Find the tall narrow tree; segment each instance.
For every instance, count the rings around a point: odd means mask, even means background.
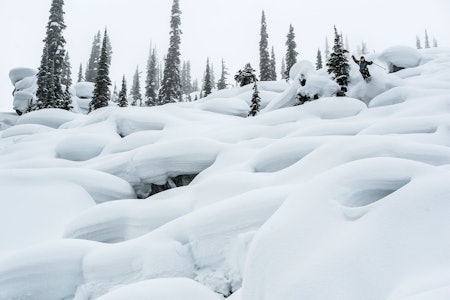
[[[83,80],[83,70],[82,63],[80,63],[79,69],[77,82],[82,82]]]
[[[99,62],[100,57],[101,53],[101,46],[102,40],[100,31],[98,31],[98,33],[94,36],[94,40],[93,41],[89,60],[86,67],[85,74],[85,80],[88,82],[94,82],[98,72]]]
[[[437,38],[433,38],[433,47],[438,47],[438,43],[436,39]]]
[[[420,39],[418,35],[416,35],[416,48],[418,49],[422,49],[421,43]]]
[[[317,52],[316,65],[316,70],[322,69],[323,67],[322,55],[320,50],[319,48]]]
[[[108,49],[107,48],[107,32],[105,28],[105,33],[102,45],[98,71],[97,76],[95,80],[95,86],[94,90],[93,97],[89,105],[89,112],[104,107],[108,106],[108,102],[110,99],[110,95],[109,86],[111,85],[111,81],[109,77]]]
[[[248,116],[255,116],[259,113],[260,109],[260,105],[261,99],[259,95],[258,87],[256,82],[254,82],[253,91],[250,109]]]
[[[209,58],[207,58],[207,60],[204,78],[203,83],[203,89],[202,89],[204,98],[205,97],[212,93],[213,85],[211,75],[211,71],[210,67]]]
[[[132,97],[132,101],[131,105],[134,106],[142,106],[142,97],[140,85],[140,74],[138,66],[137,65],[135,73],[133,77],[133,81],[132,86],[130,92],[130,96]]]
[[[177,102],[181,100],[181,94],[180,71],[179,69],[180,65],[180,51],[181,35],[182,33],[180,28],[181,22],[181,17],[180,19],[181,12],[179,6],[179,0],[174,0],[173,3],[171,13],[171,19],[170,44],[165,62],[164,72],[161,87],[159,91],[159,103],[161,104]]]
[[[287,36],[286,47],[287,45],[286,58],[286,78],[289,78],[289,72],[291,68],[297,61],[297,57],[298,53],[296,50],[296,46],[294,29],[291,23],[289,30],[289,32]]]
[[[126,107],[128,106],[127,93],[127,87],[126,83],[125,74],[123,77],[121,90],[120,90],[118,98],[118,106],[121,107]]]
[[[328,39],[326,36],[325,41],[325,53],[324,51],[325,57],[325,61],[327,62],[330,57],[330,49]]]
[[[347,55],[348,51],[343,46],[342,36],[338,34],[336,27],[334,27],[335,33],[335,38],[334,42],[333,51],[330,55],[330,58],[327,63],[328,71],[329,74],[333,74],[333,77],[337,83],[341,86],[341,90],[343,94],[345,94],[347,86],[349,82],[349,73],[350,67],[348,63]]]
[[[426,48],[430,48],[430,45],[429,38],[427,30],[425,30],[425,42],[424,47]]]
[[[66,26],[64,22],[64,12],[63,10],[64,0],[53,0],[50,9],[50,15],[46,30],[46,36],[44,40],[44,47],[38,74],[37,75],[37,80],[38,88],[36,94],[38,100],[36,106],[37,109],[48,108],[59,108],[61,105],[64,98],[64,91],[62,87],[61,80],[62,71],[64,64],[65,51],[64,48],[66,42],[62,33]]]
[[[159,74],[158,67],[158,63],[156,55],[156,48],[150,49],[150,53],[149,58],[147,64],[147,71],[146,78],[145,95],[146,99],[145,104],[147,106],[156,106],[158,103],[157,99],[158,79]]]
[[[281,70],[280,74],[282,79],[286,79],[286,69],[285,58],[282,58],[281,69]]]
[[[267,81],[271,80],[271,76],[270,69],[271,68],[270,57],[268,49],[268,37],[266,20],[265,13],[266,12],[262,11],[261,23],[260,36],[259,48],[260,56],[260,65],[259,63],[260,71],[260,80],[263,81]]]
[[[277,80],[276,64],[276,60],[274,48],[273,46],[271,51],[270,68],[270,80],[275,81]]]
[[[217,88],[218,90],[222,90],[227,88],[227,82],[226,84],[228,74],[227,70],[225,66],[224,60],[222,59],[221,77],[220,78],[217,84]]]

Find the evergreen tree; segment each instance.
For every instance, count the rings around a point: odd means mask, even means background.
[[[287,36],[286,47],[287,45],[286,58],[286,78],[289,78],[289,72],[291,68],[297,61],[297,57],[298,53],[295,49],[296,49],[295,35],[293,26],[291,25],[290,24],[289,32]]]
[[[69,110],[72,108],[72,96],[70,92],[70,88],[72,84],[72,80],[71,75],[72,75],[71,70],[70,60],[68,52],[67,52],[64,58],[64,62],[61,77],[61,84],[65,86],[64,94],[63,98],[58,107],[62,109]]]
[[[161,104],[177,102],[181,100],[181,93],[180,72],[179,68],[180,64],[180,56],[181,30],[180,28],[181,22],[180,16],[181,12],[179,8],[179,0],[173,0],[171,15],[171,21],[170,44],[168,51],[167,57],[165,60],[165,65],[163,77],[160,90],[159,91],[159,103]]]
[[[199,86],[198,79],[194,79],[192,85],[192,91],[195,92],[199,91]]]
[[[361,54],[364,55],[368,54],[368,51],[366,42],[362,41],[361,48]]]
[[[213,87],[210,67],[209,58],[207,58],[206,68],[203,83],[203,87],[202,92],[203,90],[203,96],[205,97],[211,94]]]
[[[318,70],[323,68],[322,55],[320,49],[318,49],[317,53],[316,66],[316,70]]]
[[[133,77],[133,81],[132,86],[130,92],[131,98],[132,96],[132,101],[131,105],[134,106],[142,106],[142,97],[140,89],[140,73],[138,67],[138,65],[135,72],[135,73]]]
[[[213,90],[216,86],[216,84],[215,81],[216,83],[215,77],[214,66],[212,62],[210,64],[210,73],[211,83]]]
[[[119,93],[117,89],[117,86],[115,82],[114,85],[113,91],[111,95],[111,101],[115,103],[118,103]]]
[[[328,39],[326,36],[325,41],[325,61],[327,62],[329,60],[330,56],[330,51]]]
[[[193,92],[192,82],[191,71],[191,64],[189,60],[186,63],[186,75],[185,73],[186,79],[186,94],[189,94]]]
[[[263,81],[267,81],[271,80],[271,65],[269,53],[268,48],[268,37],[266,20],[264,11],[262,11],[261,23],[260,36],[259,48],[260,54],[260,80]]]
[[[286,59],[282,58],[281,71],[281,77],[282,79],[286,79],[286,69],[285,60]]]
[[[259,94],[259,93],[256,82],[255,81],[253,88],[253,92],[250,109],[248,116],[256,116],[257,114],[260,110],[260,104],[261,100]]]
[[[82,82],[83,80],[83,70],[81,62],[79,68],[77,83],[78,82]]]
[[[251,67],[250,63],[247,63],[244,68],[243,70],[239,70],[235,76],[234,77],[234,78],[236,81],[241,87],[257,81],[256,75],[254,74],[255,70]]]
[[[104,107],[108,106],[108,101],[110,100],[110,96],[109,85],[111,85],[111,81],[109,77],[108,51],[107,46],[107,33],[105,28],[105,33],[101,49],[100,61],[99,62],[97,76],[95,80],[95,86],[94,90],[93,97],[89,105],[89,112]]]
[[[157,99],[158,79],[159,74],[158,67],[158,61],[156,55],[156,49],[151,49],[149,57],[147,64],[147,71],[145,91],[145,95],[146,99],[145,104],[147,106],[156,106],[158,103]]]
[[[65,93],[61,84],[62,71],[64,66],[64,62],[65,52],[64,47],[66,42],[62,34],[63,30],[67,27],[64,22],[64,12],[63,10],[64,0],[53,0],[50,9],[50,15],[46,30],[46,36],[44,40],[44,47],[38,74],[37,75],[37,80],[38,88],[36,93],[38,100],[36,104],[36,109],[49,108],[63,108]]]
[[[419,36],[416,36],[416,48],[418,49],[422,49],[421,42]]]
[[[438,47],[438,43],[436,39],[437,38],[433,38],[433,47]]]
[[[272,47],[270,63],[270,80],[275,81],[277,80],[276,63],[276,61],[274,47]]]
[[[336,27],[334,27],[335,31],[335,38],[334,42],[333,51],[330,55],[330,58],[327,63],[328,71],[329,74],[333,74],[333,77],[337,83],[341,86],[341,90],[344,94],[349,81],[349,73],[350,67],[348,63],[347,55],[348,51],[344,48],[342,40],[342,36],[338,34]]]
[[[100,56],[101,52],[101,40],[102,42],[100,30],[94,37],[94,40],[92,44],[92,47],[90,57],[86,67],[85,76],[85,80],[88,82],[95,82],[96,77],[98,72]]]
[[[111,42],[108,33],[107,35],[107,31],[105,28],[105,35],[106,41],[107,57],[108,65],[111,65],[112,53],[113,53],[112,48]]]
[[[226,85],[227,77],[228,73],[226,68],[225,65],[224,61],[222,58],[222,63],[221,76],[217,84],[217,88],[218,90],[222,90],[227,88],[227,83]]]
[[[427,30],[425,30],[425,45],[424,47],[426,48],[430,48],[430,45],[429,38]]]
[[[118,98],[118,106],[121,107],[126,107],[128,106],[127,93],[127,89],[125,75],[123,77],[121,90],[120,90]]]

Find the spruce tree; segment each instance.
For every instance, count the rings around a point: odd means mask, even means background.
[[[64,85],[64,95],[62,99],[58,102],[58,108],[69,110],[72,108],[72,96],[70,92],[70,88],[72,84],[72,80],[71,75],[72,75],[70,61],[68,51],[65,56],[64,61],[61,77],[61,84]]]
[[[142,106],[142,97],[140,89],[140,74],[138,66],[137,65],[135,73],[133,77],[133,81],[132,86],[130,92],[130,96],[132,97],[132,101],[131,106]]]
[[[261,23],[260,36],[259,48],[260,54],[260,80],[263,81],[270,81],[271,79],[271,74],[270,70],[271,66],[269,53],[268,48],[268,37],[266,20],[264,11],[262,11]]]
[[[89,105],[89,113],[97,109],[108,106],[108,102],[110,99],[110,95],[109,86],[111,85],[111,81],[109,77],[108,49],[107,48],[107,33],[105,28],[105,33],[101,49],[100,61],[99,62],[97,76],[95,80],[95,86],[94,90],[93,97]]]
[[[121,90],[120,90],[118,98],[118,106],[121,107],[126,107],[128,106],[127,93],[127,89],[125,75],[123,77]]]
[[[328,39],[326,36],[325,41],[325,61],[327,62],[329,60],[330,56],[330,51]]]
[[[259,93],[256,82],[255,82],[253,87],[253,91],[250,109],[248,116],[256,116],[259,111],[260,111],[260,104],[261,100],[259,94]]]
[[[247,63],[244,68],[243,70],[239,70],[235,76],[234,77],[234,78],[238,84],[242,87],[249,84],[253,83],[257,81],[256,75],[254,74],[255,70],[251,67],[250,63]]]
[[[83,80],[83,72],[82,63],[80,63],[79,69],[77,82],[82,82]]]
[[[270,63],[270,80],[275,81],[277,80],[276,63],[276,61],[274,47],[272,47]]]
[[[416,36],[416,48],[418,49],[422,49],[421,42],[419,36]]]
[[[194,92],[198,92],[199,90],[199,84],[198,79],[194,79],[192,85],[192,91]]]
[[[430,48],[430,45],[429,38],[427,30],[425,30],[425,43],[424,47],[426,48]]]
[[[281,68],[281,72],[280,74],[282,79],[286,79],[286,67],[285,60],[286,59],[282,58]]]
[[[289,72],[291,68],[297,61],[297,57],[298,53],[295,49],[296,49],[295,35],[293,26],[291,25],[290,24],[289,32],[287,36],[286,47],[287,45],[286,58],[286,78],[289,78]]]
[[[181,93],[180,72],[179,68],[180,64],[180,55],[181,31],[180,27],[181,23],[181,17],[180,19],[181,12],[179,6],[179,0],[174,0],[173,2],[171,14],[171,21],[170,44],[165,62],[164,72],[160,90],[159,91],[159,103],[161,104],[177,102],[181,100]]]
[[[114,86],[113,91],[111,95],[111,101],[115,103],[118,103],[118,100],[119,92],[118,92],[116,83],[114,83]]]
[[[438,47],[438,43],[436,39],[437,38],[433,38],[433,47],[436,47],[434,48]]]
[[[344,48],[342,40],[342,36],[338,34],[336,27],[334,27],[335,33],[335,38],[334,42],[333,51],[330,55],[330,58],[327,63],[328,71],[329,74],[333,74],[333,77],[337,83],[341,86],[341,90],[344,94],[349,82],[349,73],[350,67],[348,63],[347,55],[348,51]]]
[[[64,62],[65,52],[64,47],[66,42],[62,34],[63,30],[67,27],[64,22],[63,0],[53,0],[50,9],[50,15],[46,30],[46,36],[44,40],[44,47],[38,74],[37,75],[37,82],[38,88],[36,94],[38,100],[36,104],[36,109],[49,108],[62,108],[62,104],[64,101],[65,94],[61,84],[62,70],[64,66]]]
[[[227,82],[226,84],[228,74],[227,70],[225,66],[224,60],[222,59],[221,77],[220,78],[217,84],[217,88],[218,90],[222,90],[227,88]]]
[[[189,94],[193,92],[192,82],[191,71],[191,64],[189,60],[186,63],[186,75],[185,73],[186,79],[185,77],[186,83],[186,94]]]
[[[101,54],[101,41],[102,43],[101,34],[99,30],[98,33],[94,36],[94,40],[92,44],[92,47],[90,57],[86,67],[85,74],[85,80],[88,82],[95,82],[96,77],[98,72],[100,56]]]
[[[107,57],[108,65],[111,65],[112,54],[113,52],[111,42],[108,34],[106,28],[105,31],[105,35],[106,41]]]
[[[316,66],[316,70],[319,70],[323,68],[322,55],[320,49],[318,49],[317,53]]]
[[[156,49],[151,49],[149,57],[147,64],[147,71],[145,91],[145,95],[146,99],[145,104],[147,106],[156,106],[158,103],[157,99],[158,79],[159,74],[158,67],[158,61],[156,55]]]
[[[213,87],[210,67],[209,58],[207,58],[206,68],[203,83],[203,87],[202,92],[203,90],[203,96],[205,97],[211,94]]]

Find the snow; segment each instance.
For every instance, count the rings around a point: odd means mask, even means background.
[[[9,77],[11,81],[12,84],[15,85],[20,81],[28,77],[34,76],[39,72],[35,69],[22,67],[18,68],[16,68],[12,69],[9,73]]]
[[[19,117],[0,112],[0,299],[225,299],[241,300],[282,299],[372,299],[413,300],[450,298],[450,240],[446,229],[450,227],[450,185],[450,49],[416,50],[394,46],[380,55],[367,56],[382,66],[401,63],[408,68],[391,74],[375,65],[370,66],[372,82],[363,81],[355,63],[351,65],[351,83],[346,97],[334,97],[336,86],[323,70],[315,71],[310,62],[299,62],[292,71],[294,81],[258,82],[264,109],[255,117],[247,118],[253,86],[238,87],[216,92],[196,102],[171,104],[152,108],[127,107],[107,107],[85,115],[59,110],[40,110]],[[294,107],[298,92],[319,98]],[[78,98],[91,96],[85,88],[75,88]],[[163,185],[168,190],[149,196]],[[304,87],[298,79],[307,79]]]
[[[76,92],[76,96],[79,98],[92,98],[93,96],[94,86],[95,88],[94,83],[88,82],[79,82],[73,85]]]

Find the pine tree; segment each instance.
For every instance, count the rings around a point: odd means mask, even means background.
[[[44,40],[44,47],[38,74],[37,75],[38,79],[37,80],[38,88],[36,93],[38,100],[36,104],[36,109],[49,108],[62,108],[65,95],[61,83],[62,71],[64,64],[65,51],[64,48],[66,42],[62,34],[63,30],[67,27],[64,22],[63,0],[53,0],[50,9],[50,15],[46,30],[46,36]]]
[[[65,87],[64,91],[64,95],[62,99],[63,100],[58,103],[61,103],[57,106],[62,109],[69,110],[72,108],[72,96],[70,92],[70,88],[72,84],[72,80],[71,75],[72,75],[70,61],[69,54],[67,51],[66,54],[64,58],[64,62],[61,77],[61,84]]]
[[[320,49],[318,49],[317,53],[316,66],[316,70],[319,70],[323,68],[322,55]]]
[[[107,35],[107,31],[105,28],[105,35],[106,41],[107,57],[108,65],[111,65],[112,53],[113,53],[112,48],[111,42],[108,33]]]
[[[426,48],[430,48],[430,45],[429,38],[427,30],[425,30],[425,45],[424,47]]]
[[[276,63],[276,61],[274,47],[272,47],[270,63],[270,80],[275,81],[277,80]]]
[[[259,94],[259,93],[256,82],[255,81],[253,88],[253,92],[250,109],[248,116],[256,116],[257,114],[260,110],[260,104],[261,100]]]
[[[227,70],[225,66],[224,60],[222,58],[222,63],[221,76],[217,84],[217,88],[218,90],[222,90],[227,88],[227,82],[226,84],[228,74]]]
[[[140,74],[138,66],[137,67],[135,73],[133,77],[133,81],[132,86],[130,92],[131,98],[132,96],[132,101],[131,105],[134,106],[142,106],[142,97],[140,89]]]
[[[436,39],[436,38],[433,37],[433,47],[436,47],[434,48],[438,47],[438,43]]]
[[[85,76],[85,80],[88,82],[94,82],[98,72],[100,55],[101,53],[101,40],[102,42],[100,30],[94,37],[94,40],[92,44],[92,47],[90,57],[86,67]]]
[[[366,42],[362,41],[361,48],[361,54],[364,55],[368,54],[368,51]]]
[[[192,92],[196,92],[199,91],[199,86],[198,79],[194,79],[192,85]]]
[[[416,36],[416,48],[418,49],[422,49],[421,42],[419,36]]]
[[[261,23],[260,36],[259,48],[260,54],[260,80],[263,81],[267,81],[271,80],[271,75],[270,70],[271,72],[271,66],[269,53],[268,48],[268,37],[266,19],[264,11],[262,11]]]
[[[186,79],[186,85],[185,90],[186,88],[186,94],[188,94],[188,95],[193,92],[192,82],[191,71],[191,64],[189,60],[186,63],[186,68],[185,73],[186,71],[185,77],[186,75],[185,81]]]
[[[289,72],[291,68],[297,61],[297,57],[298,53],[295,49],[296,49],[295,35],[293,26],[291,25],[290,24],[289,32],[287,36],[286,47],[287,45],[286,58],[286,78],[289,78]]]
[[[209,96],[207,95],[211,94],[213,88],[211,74],[209,59],[208,57],[207,59],[206,68],[203,83],[203,89],[202,87],[203,95],[204,97]]]
[[[257,81],[256,75],[254,74],[255,70],[251,67],[250,63],[247,63],[244,68],[243,70],[239,70],[235,76],[234,77],[234,78],[238,84],[242,87],[249,84],[253,83]]]
[[[211,85],[213,89],[216,87],[215,78],[214,66],[212,62],[210,64],[210,71]]]
[[[121,107],[126,107],[128,106],[127,95],[127,89],[125,75],[123,77],[121,90],[120,90],[118,98],[118,106]]]
[[[110,96],[109,85],[111,85],[111,81],[109,77],[108,51],[107,46],[107,33],[105,28],[105,33],[101,49],[100,61],[99,62],[97,76],[95,80],[95,86],[94,90],[93,97],[89,105],[89,113],[97,109],[108,106],[108,101],[110,100]]]
[[[114,83],[114,86],[113,91],[111,95],[111,101],[115,103],[118,103],[119,96],[119,92],[118,92],[116,83]]]
[[[328,39],[326,36],[325,41],[325,61],[327,62],[329,60],[330,56],[330,51]]]
[[[80,63],[79,69],[77,82],[82,82],[83,80],[83,72],[82,63]]]
[[[282,79],[286,79],[286,69],[285,60],[286,59],[282,58],[281,71],[281,77]]]
[[[181,22],[180,16],[181,12],[179,8],[179,0],[174,0],[172,5],[171,18],[170,46],[169,47],[167,57],[165,60],[165,64],[164,73],[160,90],[159,91],[159,103],[161,104],[177,102],[181,100],[181,93],[180,72],[179,68],[180,64],[180,54],[181,32],[180,28]]]
[[[333,74],[333,77],[337,83],[341,86],[341,90],[344,94],[349,81],[349,73],[350,67],[348,63],[347,55],[348,51],[344,48],[342,40],[342,36],[338,34],[336,27],[334,27],[335,33],[335,38],[334,42],[333,51],[330,55],[330,58],[327,63],[328,71],[329,74]]]
[[[149,57],[147,64],[147,71],[145,91],[145,95],[146,99],[145,104],[147,106],[156,106],[158,103],[157,99],[158,79],[159,74],[158,67],[158,61],[156,55],[156,49],[151,49]]]

